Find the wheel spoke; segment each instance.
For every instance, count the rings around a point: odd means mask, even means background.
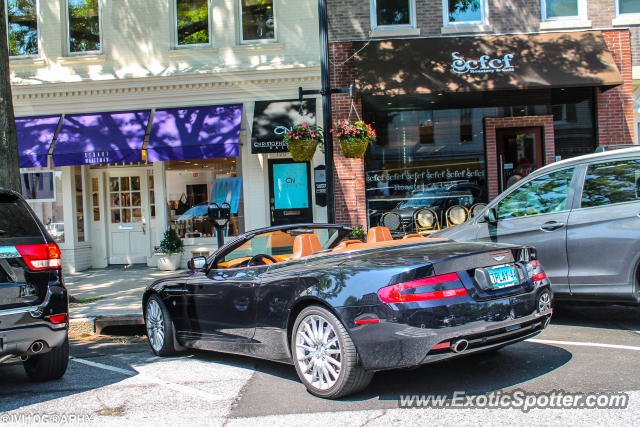
[[[332,357],[328,356],[326,359],[328,362],[332,364],[338,368],[342,367],[341,366],[341,362]]]

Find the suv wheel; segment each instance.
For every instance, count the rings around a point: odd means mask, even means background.
[[[67,338],[60,347],[53,348],[47,353],[30,357],[28,360],[23,363],[26,372],[30,380],[38,382],[58,379],[62,377],[66,371],[69,359],[69,343]]]
[[[344,326],[334,314],[322,307],[314,305],[306,308],[298,315],[293,328],[291,340],[292,355],[297,374],[310,393],[320,397],[336,399],[362,390],[369,384],[373,376],[373,372],[365,371],[360,364],[356,348]]]

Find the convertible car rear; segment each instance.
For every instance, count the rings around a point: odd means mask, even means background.
[[[335,399],[367,387],[375,371],[414,366],[467,354],[497,349],[536,335],[548,325],[552,312],[552,295],[549,282],[533,248],[483,243],[461,243],[412,235],[394,241],[386,227],[375,227],[370,230],[366,243],[345,239],[351,229],[345,226],[310,224],[300,224],[262,229],[246,233],[223,247],[207,259],[197,258],[191,261],[193,269],[187,274],[157,281],[148,287],[142,299],[150,346],[157,355],[169,355],[184,347],[244,354],[293,364],[300,378],[312,394]]]

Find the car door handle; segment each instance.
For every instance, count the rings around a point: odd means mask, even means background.
[[[565,223],[556,221],[551,221],[543,224],[540,228],[543,232],[544,231],[548,232],[556,230],[565,226]]]

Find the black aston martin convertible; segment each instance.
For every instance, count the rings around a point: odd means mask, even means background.
[[[412,235],[394,241],[388,229],[377,226],[368,231],[367,242],[347,240],[351,227],[323,224],[298,224],[260,229],[245,233],[225,245],[208,258],[195,258],[190,261],[191,272],[156,281],[148,287],[143,296],[143,308],[150,346],[157,355],[169,355],[185,347],[241,354],[293,364],[301,380],[312,394],[328,398],[337,398],[366,388],[375,371],[414,366],[467,354],[493,350],[535,336],[548,325],[552,312],[552,295],[549,283],[533,248],[481,243],[461,243]]]

